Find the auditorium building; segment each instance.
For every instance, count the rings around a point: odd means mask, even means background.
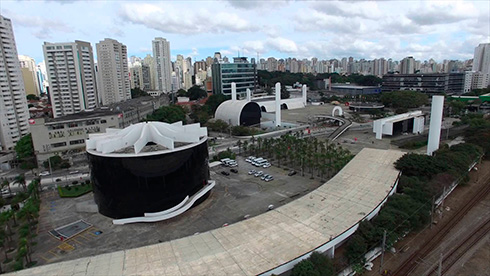
[[[180,122],[172,124],[160,122],[143,122],[120,129],[107,129],[105,133],[90,135],[86,142],[86,146],[91,172],[95,201],[101,214],[116,219],[130,219],[118,224],[132,222],[153,222],[179,214],[204,200],[209,194],[209,169],[208,162],[207,129],[198,124],[184,125]]]

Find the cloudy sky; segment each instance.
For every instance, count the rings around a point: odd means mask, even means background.
[[[370,2],[350,1],[255,1],[251,0],[207,1],[87,1],[57,0],[19,1],[0,0],[0,14],[12,20],[19,54],[32,56],[38,62],[43,60],[42,42],[62,42],[82,40],[91,42],[95,52],[95,43],[107,37],[116,39],[128,46],[128,54],[142,57],[151,52],[151,40],[155,37],[163,37],[170,41],[172,57],[181,54],[200,60],[218,51],[229,57],[236,56],[238,52],[243,56],[266,58],[272,56],[278,58],[290,57],[303,58],[317,57],[323,59],[349,57],[372,59],[381,57],[399,59],[410,55],[422,60],[468,59],[473,57],[474,48],[480,43],[490,43],[490,0],[474,1],[374,1]]]

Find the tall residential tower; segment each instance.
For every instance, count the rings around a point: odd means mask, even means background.
[[[171,77],[172,69],[170,57],[170,43],[165,39],[160,37],[156,37],[152,42],[153,56],[155,60],[156,76],[156,90],[165,93],[170,93],[172,89],[171,84]]]
[[[29,133],[28,117],[29,117],[24,84],[14,37],[11,20],[0,15],[0,150],[10,150],[14,148],[16,142],[23,136]]]
[[[51,43],[45,42],[43,48],[50,90],[50,98],[53,110],[53,114],[55,118],[64,115],[76,113],[83,110],[92,109],[98,106],[93,53],[92,47],[89,42],[79,41],[74,42],[60,43]]]
[[[124,101],[131,99],[130,81],[129,76],[127,52],[126,46],[116,40],[106,38],[106,39],[96,44],[97,56],[98,75],[97,84],[99,97],[101,100],[101,104],[105,106],[114,103]]]

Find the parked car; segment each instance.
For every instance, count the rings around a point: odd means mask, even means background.
[[[246,159],[246,163],[247,162],[251,163],[256,157],[254,156],[250,156]]]
[[[256,173],[258,171],[255,170],[251,170],[247,173],[250,175],[252,175]]]
[[[238,165],[238,163],[234,162],[230,162],[228,163],[229,167],[237,167]]]
[[[230,169],[230,171],[234,173],[238,173],[238,170],[236,169]]]
[[[223,175],[228,176],[231,174],[225,171],[221,171],[222,176]]]
[[[264,174],[263,176],[262,174],[261,180],[263,180],[269,176],[269,174]]]
[[[297,174],[297,172],[293,170],[289,172],[288,175],[288,176],[292,176]]]
[[[259,177],[259,176],[263,175],[263,171],[259,171],[254,174],[255,177]]]
[[[63,181],[59,178],[58,178],[54,181],[59,182]]]
[[[73,171],[70,171],[69,174],[77,174],[80,172],[77,170]]]
[[[261,167],[266,168],[272,167],[271,166],[271,164],[270,163],[266,163]]]
[[[46,176],[50,175],[49,171],[44,171],[40,173],[39,176]]]
[[[268,182],[274,180],[273,176],[270,176],[264,179],[266,180],[264,181]]]

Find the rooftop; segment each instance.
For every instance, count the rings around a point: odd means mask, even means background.
[[[99,133],[89,134],[89,138],[86,142],[86,148],[89,153],[98,155],[102,154],[104,155],[109,154],[122,156],[135,155],[142,153],[155,153],[161,151],[184,147],[192,143],[202,142],[204,137],[207,137],[207,129],[200,127],[200,124],[183,125],[181,121],[171,124],[160,122],[151,122],[144,122],[131,125],[123,129],[106,129],[106,133]]]
[[[288,204],[258,216],[224,227],[184,238],[142,247],[37,267],[16,272],[16,275],[64,275],[68,274],[87,275],[131,275],[136,274],[157,275],[255,275],[266,272],[282,264],[298,257],[330,241],[332,237],[338,236],[364,218],[386,198],[399,174],[392,164],[405,153],[399,151],[370,149],[365,148],[357,155],[332,179],[312,192]]]
[[[47,118],[46,123],[60,122],[91,118],[99,117],[103,116],[114,115],[140,107],[151,103],[156,100],[154,97],[149,96],[145,96],[121,102],[115,103],[105,106],[101,107],[88,111],[83,111],[76,113],[63,116],[56,118]]]

